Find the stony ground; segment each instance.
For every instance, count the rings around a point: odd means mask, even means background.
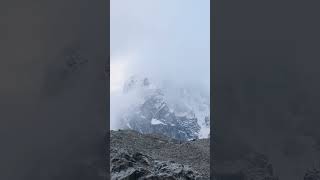
[[[111,131],[110,157],[111,161],[111,175],[112,179],[182,179],[209,179],[210,173],[210,139],[205,139],[190,141],[181,141],[168,138],[164,136],[153,134],[141,134],[135,131],[129,130],[122,130],[118,131]]]
[[[111,180],[209,180],[210,178],[210,139],[204,139],[189,141],[181,141],[169,138],[161,135],[151,134],[141,134],[132,130],[110,131],[110,164]],[[217,165],[212,167],[214,176],[211,179],[220,180],[280,180],[274,172],[274,169],[267,156],[256,152],[251,152],[244,155],[241,159],[221,162],[215,161]],[[306,180],[320,180],[320,173],[319,168],[316,168],[307,170],[301,179]]]

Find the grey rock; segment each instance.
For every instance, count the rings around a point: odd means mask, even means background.
[[[119,121],[122,121],[124,125],[124,129],[132,129],[144,134],[155,133],[163,134],[169,137],[181,140],[188,140],[197,138],[200,131],[200,127],[198,123],[198,120],[192,112],[187,115],[178,116],[175,112],[171,111],[167,102],[164,94],[162,90],[157,88],[151,88],[147,89],[144,87],[149,87],[150,83],[148,77],[141,80],[133,76],[125,84],[123,90],[124,93],[127,93],[134,89],[138,88],[145,88],[144,100],[143,105],[138,105],[128,112],[124,113],[124,117]],[[207,116],[206,122],[209,127],[209,119]],[[156,121],[157,123],[152,122]]]
[[[143,180],[164,179],[171,179],[175,180],[178,179],[184,180],[189,180],[195,179],[199,177],[198,173],[193,170],[188,166],[185,166],[181,164],[175,163],[171,161],[157,161],[150,157],[141,153],[137,153],[131,154],[127,152],[121,151],[116,154],[111,160],[111,171],[112,177],[110,178],[115,180],[130,179],[139,179]]]
[[[210,168],[210,164],[209,139],[204,139],[184,142],[161,135],[157,134],[144,134],[131,130],[122,130],[120,131],[111,131],[110,157],[110,171],[112,180],[128,180],[132,179],[141,180],[192,180],[196,179],[201,180],[209,180]]]

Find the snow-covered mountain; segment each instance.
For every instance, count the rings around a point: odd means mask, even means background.
[[[210,132],[210,119],[209,96],[189,88],[177,88],[173,86],[165,85],[161,85],[161,86],[153,84],[148,78],[142,78],[135,76],[130,77],[124,85],[122,93],[124,97],[135,97],[135,102],[130,101],[130,105],[120,111],[117,116],[120,125],[119,127],[123,129],[132,129],[140,132],[141,133],[156,133],[163,134],[170,137],[183,140],[187,140],[199,138],[207,138]]]

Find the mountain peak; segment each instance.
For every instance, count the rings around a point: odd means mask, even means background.
[[[131,103],[130,107],[119,115],[118,123],[125,129],[132,129],[142,133],[160,133],[175,139],[186,140],[198,138],[207,138],[210,130],[209,119],[209,105],[206,104],[207,98],[198,95],[198,91],[184,87],[167,86],[164,84],[160,84],[160,86],[155,86],[148,77],[134,75],[127,79],[123,87],[123,94],[126,99],[124,100]],[[138,98],[140,102],[134,103],[130,102],[132,97]]]
[[[140,77],[136,75],[134,75],[130,77],[124,84],[123,88],[123,92],[126,93],[132,90],[137,88],[141,88],[150,87],[151,84],[149,78],[145,77]]]

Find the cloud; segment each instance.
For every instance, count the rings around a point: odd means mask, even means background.
[[[137,101],[134,97],[121,95],[119,94],[126,79],[133,75],[145,76],[151,79],[152,83],[159,84],[165,82],[178,87],[189,86],[200,87],[209,94],[210,80],[210,0],[125,0],[111,0],[110,26],[111,66],[111,129],[119,128],[119,124],[116,117],[121,111]]]
[[[193,0],[137,0],[133,1],[129,0],[111,0],[111,65],[117,61],[117,64],[122,63],[127,64],[127,68],[123,76],[127,77],[133,74],[143,74],[149,77],[160,80],[170,80],[174,82],[203,83],[209,87],[210,71],[210,0],[204,0],[199,1]],[[130,58],[116,58],[120,56],[123,57],[132,57]],[[111,78],[116,78],[114,74],[111,74]]]

